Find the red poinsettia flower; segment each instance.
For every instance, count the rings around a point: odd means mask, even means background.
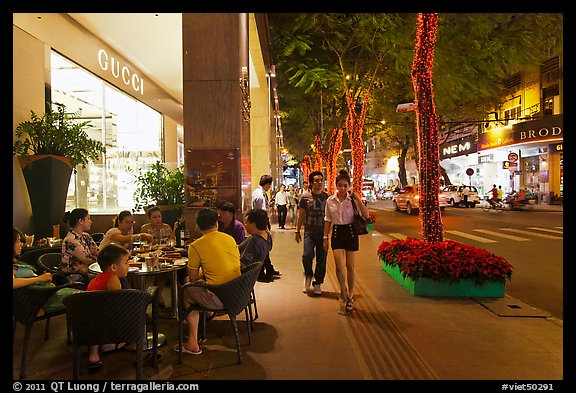
[[[374,214],[370,213],[368,218],[367,219],[367,223],[371,224],[375,223],[376,219],[376,216]]]
[[[412,238],[407,238],[403,240],[394,240],[380,243],[377,253],[384,263],[391,266],[398,266],[404,277],[409,277],[414,280],[421,277],[437,280],[451,280],[470,279],[480,283],[487,281],[503,281],[511,279],[512,271],[512,265],[504,258],[482,249],[451,240],[434,243]]]

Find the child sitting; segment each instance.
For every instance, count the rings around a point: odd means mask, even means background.
[[[127,276],[129,266],[128,263],[129,252],[124,248],[112,243],[100,250],[97,259],[99,265],[102,272],[98,274],[95,278],[91,280],[86,291],[103,290],[119,290],[123,288],[120,279]],[[92,369],[100,368],[103,364],[99,356],[99,345],[91,345],[89,348],[89,368]],[[123,348],[127,343],[121,343],[119,344],[110,344],[102,345],[102,352],[103,354]]]

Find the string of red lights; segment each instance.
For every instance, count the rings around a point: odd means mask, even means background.
[[[419,13],[417,23],[417,32],[415,42],[415,52],[412,67],[412,81],[417,105],[416,112],[417,139],[420,189],[419,215],[423,233],[423,240],[432,243],[444,241],[443,224],[439,204],[438,196],[440,187],[439,148],[438,142],[439,122],[434,102],[432,75],[434,50],[439,16],[435,13]]]
[[[356,111],[356,100],[349,90],[346,95],[348,113],[346,121],[346,131],[351,145],[352,175],[352,187],[361,193],[364,171],[364,144],[362,139],[362,135],[364,128],[365,119],[370,96],[369,92],[365,93],[360,112],[360,116],[358,118]]]

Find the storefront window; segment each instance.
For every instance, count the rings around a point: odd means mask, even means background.
[[[102,141],[106,148],[106,154],[97,162],[91,162],[84,168],[78,167],[72,177],[69,188],[66,209],[70,210],[79,207],[85,207],[93,214],[115,214],[122,210],[132,210],[134,206],[133,195],[135,189],[134,178],[139,168],[145,168],[159,160],[163,161],[161,148],[162,144],[163,123],[161,114],[56,53],[51,53],[51,102],[64,104],[69,112],[79,113],[79,120],[91,120],[91,127],[86,130],[90,137]]]

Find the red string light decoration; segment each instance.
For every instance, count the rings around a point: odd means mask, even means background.
[[[439,149],[438,141],[439,121],[435,110],[432,76],[433,59],[438,21],[438,15],[434,13],[419,13],[417,21],[417,31],[415,43],[415,52],[412,67],[412,81],[417,105],[416,110],[417,142],[419,162],[420,200],[419,214],[423,233],[423,240],[433,243],[444,241],[443,226],[438,197],[440,188]]]
[[[333,128],[329,144],[328,149],[325,150],[322,146],[318,135],[315,136],[315,141],[318,153],[326,164],[327,193],[331,196],[335,191],[336,168],[338,156],[342,146],[342,142],[343,130],[340,128]]]
[[[359,192],[361,192],[364,173],[364,144],[362,139],[362,135],[364,128],[366,113],[370,96],[368,92],[365,93],[359,118],[356,113],[356,101],[349,90],[348,92],[347,90],[346,97],[348,112],[346,123],[346,130],[351,146],[352,174],[352,187]]]
[[[312,163],[310,155],[304,155],[303,160],[300,166],[303,172],[303,180],[307,182],[308,182],[309,176],[309,175],[312,171]]]

